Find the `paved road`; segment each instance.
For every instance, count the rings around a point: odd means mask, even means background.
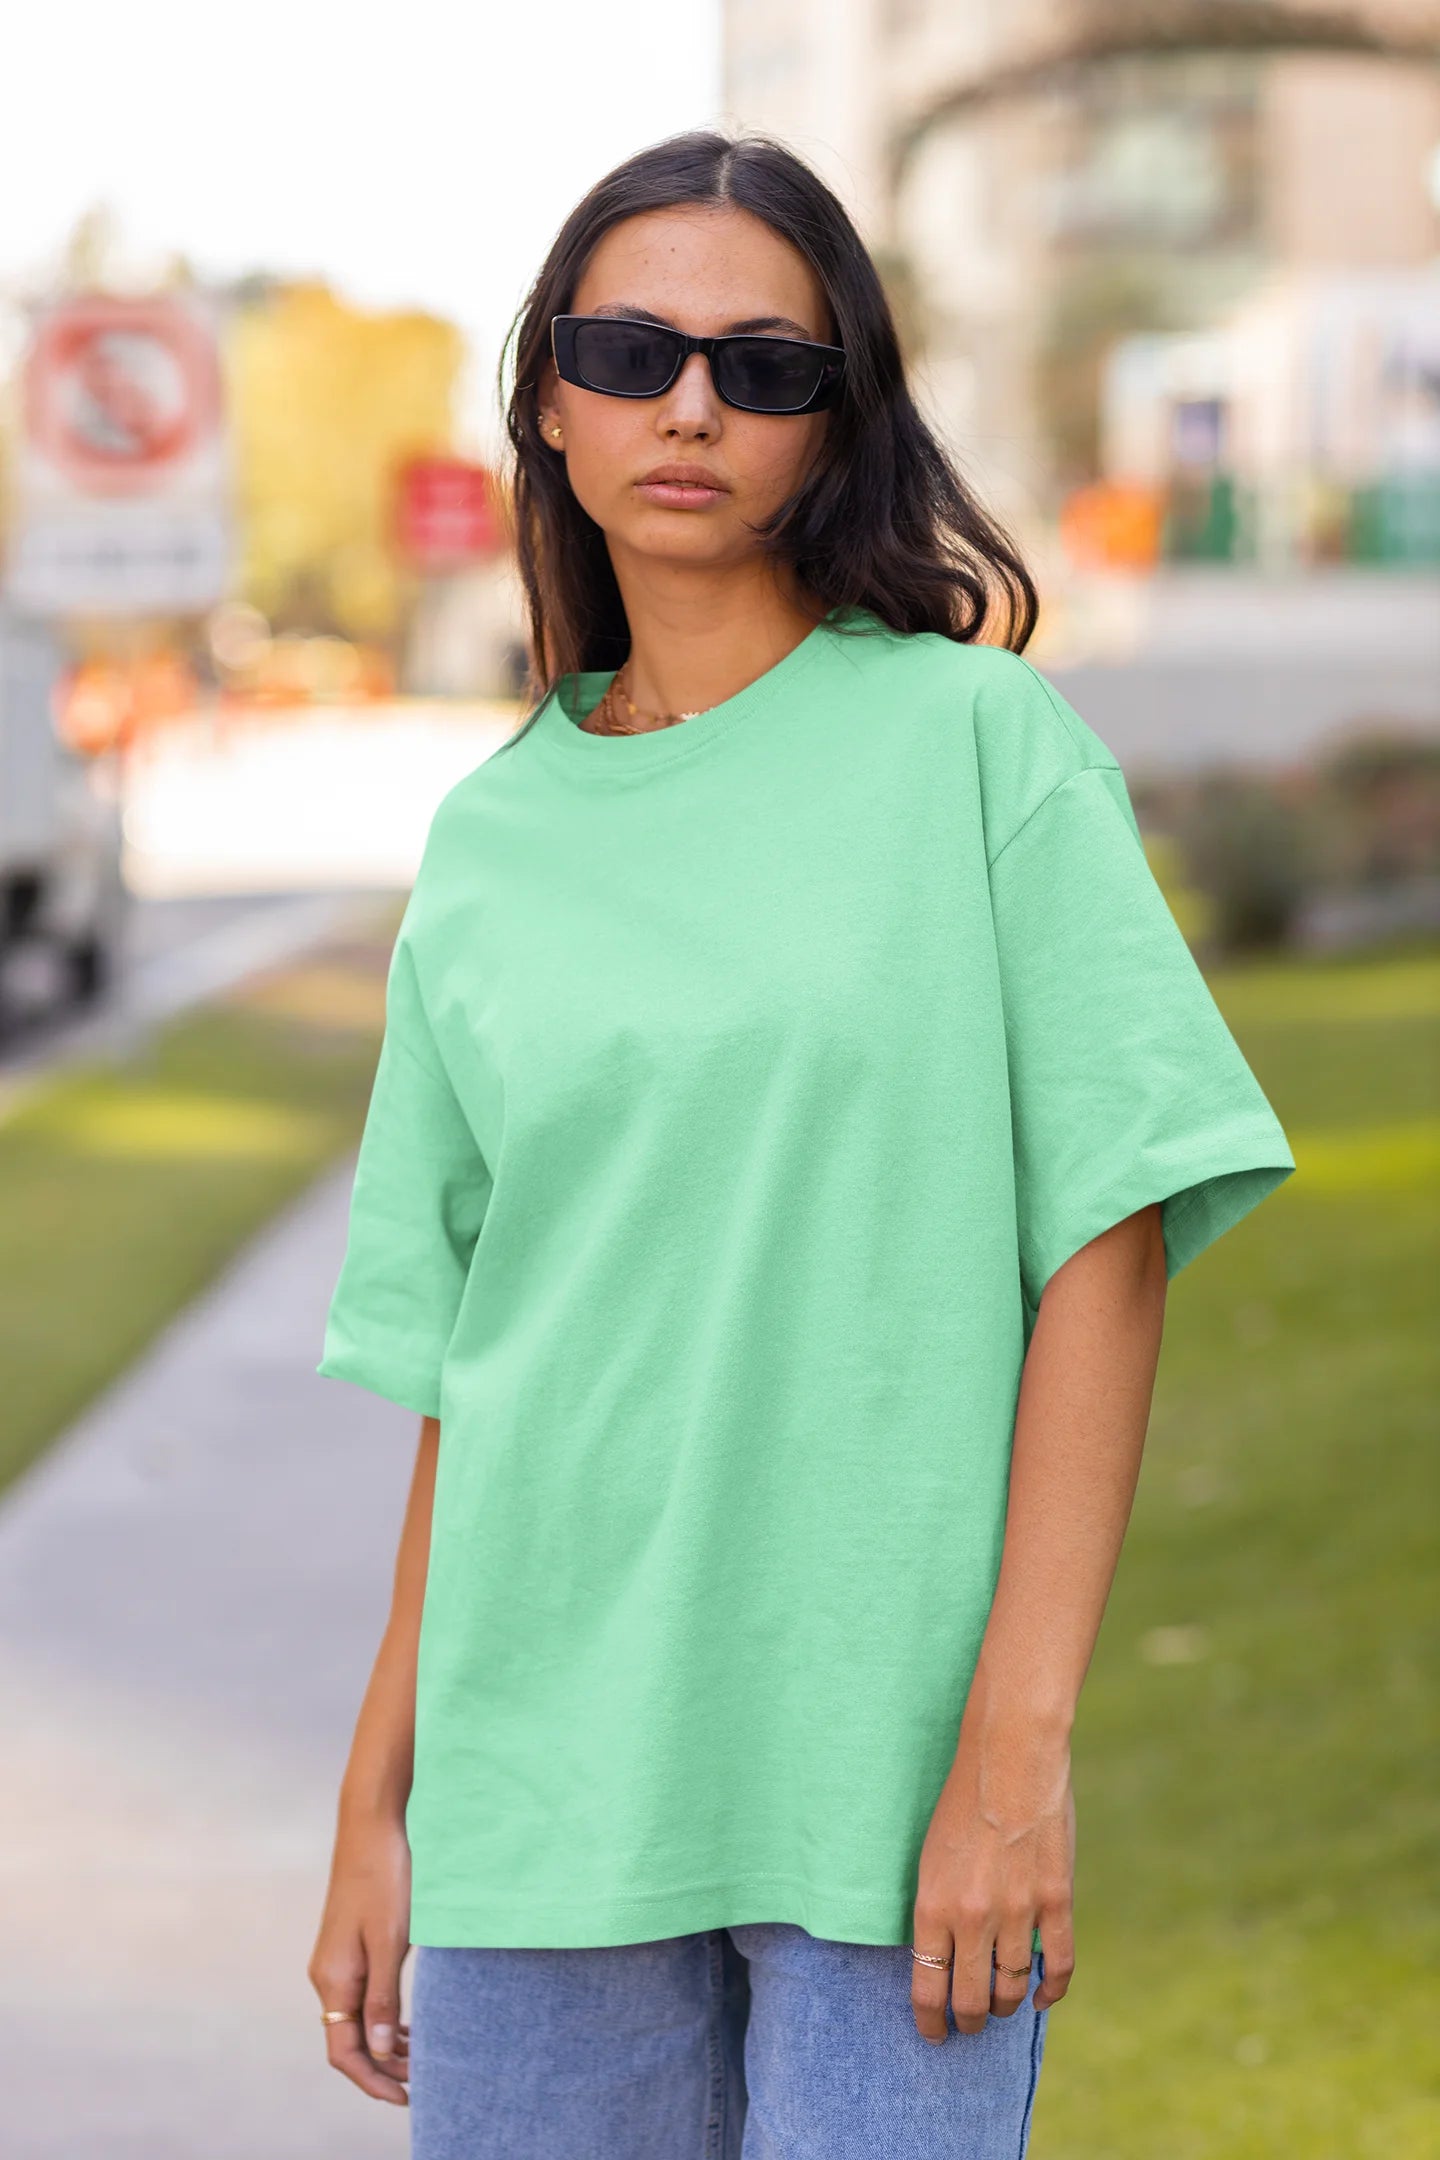
[[[114,994],[88,1015],[62,1011],[58,957],[33,938],[5,961],[6,1001],[17,1017],[0,1048],[0,1106],[20,1099],[32,1078],[73,1057],[120,1048],[154,1021],[324,935],[353,909],[402,900],[414,877],[430,818],[444,791],[491,754],[513,729],[520,708],[495,704],[443,706],[399,702],[353,710],[326,707],[233,714],[197,713],[158,728],[134,748],[125,775],[125,878],[133,899],[123,930],[120,977]]]
[[[35,982],[33,997],[17,1011],[0,1044],[0,1113],[56,1069],[78,1059],[120,1053],[158,1022],[221,991],[258,970],[290,958],[332,934],[368,921],[399,905],[391,890],[375,889],[174,898],[133,897],[124,924],[119,972],[113,986],[89,1008],[62,1005],[48,983]],[[47,956],[39,947],[30,955],[37,977],[45,975]]]
[[[344,1232],[350,1160],[276,1222],[9,1494],[0,1509],[0,1727],[7,1737],[0,1791],[0,1887],[6,1954],[0,1962],[0,2084],[6,2160],[400,2160],[408,2148],[408,2116],[367,2099],[325,2066],[317,2005],[304,1974],[323,1892],[338,1777],[383,1615],[418,1423],[411,1414],[313,1371]]]
[[[1049,595],[1040,643],[1030,655],[1090,724],[1132,776],[1191,773],[1214,762],[1261,768],[1305,761],[1357,731],[1378,727],[1433,740],[1440,729],[1440,616],[1434,572],[1337,568],[1306,574],[1254,575],[1196,564],[1153,576],[1074,576]]]

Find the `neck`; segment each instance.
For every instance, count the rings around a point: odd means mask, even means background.
[[[616,566],[632,644],[623,671],[622,688],[652,726],[667,716],[706,710],[732,696],[786,656],[814,626],[822,610],[792,585],[777,583],[773,575],[690,577],[662,588],[653,580],[625,579]]]

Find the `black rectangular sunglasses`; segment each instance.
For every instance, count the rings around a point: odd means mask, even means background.
[[[694,337],[668,326],[632,318],[557,313],[551,320],[551,345],[557,371],[566,382],[607,395],[638,398],[657,397],[672,385],[691,352],[706,355],[717,396],[736,409],[757,413],[799,415],[827,407],[837,395],[846,364],[843,348],[785,337],[749,334]]]

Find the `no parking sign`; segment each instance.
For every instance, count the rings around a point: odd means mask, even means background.
[[[40,615],[187,612],[211,607],[228,589],[232,546],[217,327],[198,295],[148,296],[83,295],[51,305],[37,316],[23,368],[16,518],[6,583],[10,597],[21,610]]]

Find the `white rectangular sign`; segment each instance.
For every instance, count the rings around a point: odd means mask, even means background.
[[[204,611],[224,597],[231,585],[234,542],[217,326],[212,310],[198,295],[167,294],[146,298],[81,294],[40,310],[23,364],[19,443],[4,589],[15,608],[32,616],[135,615]]]

